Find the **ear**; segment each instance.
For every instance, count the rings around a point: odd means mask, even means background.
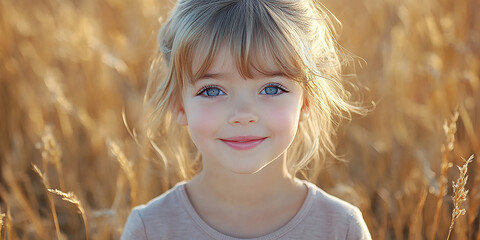
[[[184,126],[188,125],[187,117],[185,113],[185,110],[183,106],[178,106],[180,107],[177,107],[175,112],[177,113],[177,123],[182,126]]]
[[[308,100],[305,98],[304,97],[303,102],[301,109],[300,116],[299,120],[302,121],[308,119],[309,115],[309,113],[310,109]]]

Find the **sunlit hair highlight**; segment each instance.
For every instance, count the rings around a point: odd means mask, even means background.
[[[345,90],[341,78],[342,57],[333,36],[332,19],[336,20],[320,3],[307,0],[180,0],[159,32],[158,38],[159,54],[152,63],[151,74],[145,99],[147,110],[147,134],[151,146],[155,149],[166,168],[173,169],[180,179],[189,179],[201,169],[200,154],[189,137],[188,130],[179,126],[175,121],[176,115],[175,110],[181,103],[183,88],[205,74],[209,69],[216,55],[223,46],[230,49],[238,71],[245,78],[251,78],[254,70],[266,74],[272,74],[266,61],[272,59],[282,74],[299,83],[304,89],[306,107],[310,117],[301,122],[294,141],[287,151],[287,163],[292,176],[302,173],[307,177],[315,176],[321,168],[324,158],[329,155],[336,157],[333,137],[342,119],[351,119],[351,113],[364,114],[365,110],[360,104],[351,100],[350,93]],[[199,61],[197,70],[192,68],[194,61]]]

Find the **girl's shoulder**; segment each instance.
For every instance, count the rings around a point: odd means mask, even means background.
[[[184,186],[185,182],[180,182],[171,189],[150,201],[146,204],[134,207],[131,212],[124,227],[121,239],[147,239],[151,236],[167,236],[160,239],[170,239],[169,236],[174,238],[177,236],[171,236],[171,230],[174,226],[178,226],[189,221],[189,214],[186,210],[182,191],[185,191]]]
[[[187,199],[185,199],[185,186],[186,182],[184,181],[178,183],[173,187],[167,191],[151,200],[146,204],[137,206],[132,210],[132,214],[137,214],[144,224],[148,226],[150,224],[157,224],[162,222],[166,220],[171,221],[177,219],[178,221],[182,221],[190,215],[187,212],[185,207]]]
[[[334,196],[329,194],[320,188],[316,185],[307,181],[303,181],[309,190],[311,199],[313,206],[311,207],[321,208],[327,210],[332,213],[339,214],[344,213],[348,214],[353,213],[359,211],[357,207],[352,204]]]
[[[305,204],[308,204],[309,211],[308,216],[305,218],[306,222],[314,223],[322,234],[328,232],[334,235],[341,236],[345,236],[345,239],[371,239],[367,226],[359,209],[354,205],[329,194],[312,183],[304,181],[309,190],[309,198]]]
[[[148,213],[161,211],[163,209],[167,209],[171,207],[178,207],[181,202],[181,191],[184,191],[184,185],[187,183],[184,181],[178,183],[173,187],[167,191],[160,195],[154,198],[147,203],[142,205],[137,206],[133,209],[143,213]]]

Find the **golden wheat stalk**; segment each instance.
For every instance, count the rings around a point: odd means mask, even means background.
[[[0,238],[2,235],[4,222],[3,224],[3,218],[6,216],[4,212],[3,214],[1,211],[1,206],[0,209]]]
[[[479,176],[480,174],[479,174],[475,177],[475,181],[473,185],[473,186],[477,187],[477,190],[479,185],[480,187],[480,176]],[[476,162],[477,164],[477,169],[480,169],[480,160],[479,162],[477,158]],[[477,237],[476,240],[480,240],[480,231],[477,233]],[[478,207],[478,197],[472,202],[475,202],[477,205]],[[477,229],[479,229],[480,230],[480,222],[479,220]],[[477,209],[476,207],[475,209]]]
[[[48,169],[47,164],[52,162],[57,172],[61,190],[66,188],[63,180],[64,178],[60,159],[61,155],[61,151],[59,146],[52,132],[52,127],[46,127],[45,131],[41,137],[42,155],[43,165],[46,172]],[[48,172],[45,173],[48,175]]]
[[[3,237],[2,239],[5,240],[13,237],[9,234],[11,230],[9,220],[11,217],[9,212],[9,208],[7,207],[6,213],[1,213],[1,208],[0,211],[0,237],[4,236]]]
[[[5,239],[7,239],[7,237],[12,237],[12,220],[11,211],[9,207],[7,205],[6,220],[6,230]]]
[[[467,182],[468,178],[467,172],[468,170],[468,164],[473,161],[474,155],[471,155],[465,162],[462,167],[457,166],[460,172],[460,175],[456,182],[452,182],[454,194],[452,197],[454,205],[454,208],[452,212],[452,217],[448,234],[447,239],[448,240],[449,238],[455,222],[455,220],[466,213],[466,209],[461,209],[461,204],[466,201],[469,190],[465,190],[465,186]]]
[[[447,140],[446,143],[441,146],[442,156],[441,170],[440,179],[440,184],[439,193],[437,197],[437,200],[435,212],[430,240],[434,240],[436,235],[438,226],[439,224],[441,211],[443,203],[443,199],[446,194],[447,186],[447,173],[448,169],[453,165],[448,159],[448,154],[452,151],[454,147],[456,129],[456,121],[458,120],[459,114],[457,110],[450,119],[450,122],[445,121],[443,125],[443,129]]]
[[[4,239],[12,239],[12,218],[10,209],[7,205],[6,217],[4,225],[5,225],[5,232]]]
[[[86,239],[88,240],[89,233],[88,230],[87,220],[84,209],[81,203],[78,199],[74,193],[70,192],[66,193],[61,191],[62,190],[54,189],[48,189],[48,191],[61,197],[62,197],[62,200],[69,202],[75,205],[83,220],[85,227]]]
[[[129,161],[119,146],[114,141],[107,139],[107,143],[108,147],[113,155],[115,156],[120,165],[122,169],[126,175],[130,185],[131,206],[135,206],[136,204],[136,199],[137,191],[135,178],[135,174],[133,170],[133,165],[131,161]]]
[[[8,228],[7,230],[8,220],[8,207],[7,209],[7,213],[2,213],[1,210],[1,206],[0,208],[0,239],[8,239],[7,238],[7,234]],[[1,193],[0,196],[1,198]],[[5,227],[5,232],[4,230]],[[4,219],[5,217],[5,221]],[[3,238],[1,237],[3,236]],[[2,234],[3,232],[3,235]]]
[[[20,183],[15,177],[14,172],[9,165],[6,165],[4,169],[2,169],[2,175],[4,178],[7,185],[12,192],[10,194],[0,185],[0,194],[2,198],[6,200],[8,205],[18,204],[33,225],[33,228],[38,235],[40,239],[48,239],[41,217],[36,213],[37,209],[30,203],[28,198],[24,192]],[[8,233],[10,237],[12,232],[12,227],[8,225],[12,223],[10,214],[9,216],[10,211],[8,209],[7,213],[8,221],[7,223]],[[10,198],[6,197],[10,196]]]
[[[413,216],[411,228],[412,229],[409,233],[409,239],[422,239],[422,233],[423,229],[420,227],[424,224],[423,223],[422,215],[428,192],[426,189],[422,189],[420,193],[420,198],[415,211],[415,215]]]
[[[60,227],[59,226],[58,219],[55,206],[52,198],[50,194],[47,194],[47,196],[50,206],[52,212],[52,216],[53,218],[57,236],[57,239],[61,239]],[[48,179],[45,173],[44,175],[36,165],[32,163],[33,170],[38,174],[40,178],[46,189],[48,189],[50,188]]]

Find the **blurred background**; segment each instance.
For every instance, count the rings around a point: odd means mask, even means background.
[[[174,1],[152,0],[40,0],[1,0],[0,9],[0,239],[118,239],[131,208],[160,194],[176,183],[160,162],[148,160],[155,158],[141,152],[129,132],[139,120],[149,67],[156,50],[156,35],[161,19],[166,17]],[[358,206],[361,210],[374,239],[447,239],[453,216],[457,218],[449,239],[480,239],[480,161],[475,157],[468,167],[460,168],[471,155],[480,153],[480,0],[355,0],[324,0],[324,4],[343,24],[338,39],[341,45],[358,57],[344,70],[357,73],[355,80],[369,88],[365,98],[376,102],[376,109],[366,117],[354,119],[343,131],[339,140],[339,150],[349,162],[331,161],[314,182],[328,192]],[[460,197],[462,183],[469,192],[465,200]],[[460,188],[454,189],[451,182],[459,180]]]

